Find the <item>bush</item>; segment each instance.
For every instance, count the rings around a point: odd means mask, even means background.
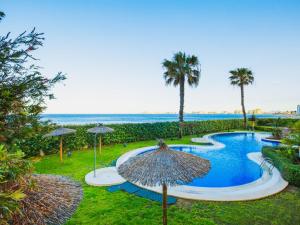
[[[283,136],[282,131],[280,128],[276,127],[272,132],[272,137],[279,140],[282,139]]]
[[[282,118],[265,118],[263,119],[257,119],[257,126],[264,126],[281,127],[290,127],[300,119]]]
[[[265,126],[255,126],[255,129],[260,131],[271,132],[272,133],[275,129],[275,127]]]
[[[2,145],[0,145],[0,224],[8,224],[6,223],[13,215],[13,214],[19,211],[19,201],[26,197],[23,190],[26,190],[30,181],[29,177],[33,169],[33,167],[30,161],[23,159],[24,153],[20,151],[13,153],[8,153],[7,149]]]
[[[296,159],[295,161],[296,150],[284,148],[280,148],[264,147],[262,150],[263,155],[272,159],[273,162],[275,167],[280,171],[284,179],[288,181],[291,184],[300,187],[300,165],[295,163]],[[291,151],[290,153],[287,151]]]
[[[108,126],[114,129],[115,132],[106,134],[103,139],[104,144],[124,143],[163,138],[173,138],[178,137],[179,131],[179,122],[160,122],[158,123],[123,124],[113,124]],[[242,129],[242,120],[213,120],[209,121],[201,121],[185,122],[183,126],[183,135],[191,135],[229,130],[234,129]],[[44,129],[44,132],[19,143],[21,149],[29,156],[38,155],[41,150],[46,154],[49,154],[57,152],[59,148],[59,142],[58,138],[44,138],[43,135],[50,129]],[[76,129],[77,133],[64,136],[64,149],[71,150],[75,150],[93,146],[94,140],[93,136],[85,131],[90,128],[96,126],[92,124],[88,125],[72,125],[67,127],[72,129]]]
[[[300,121],[299,121],[295,123],[293,127],[292,127],[290,131],[291,131],[286,137],[284,140],[284,143],[288,145],[295,145],[300,146]]]

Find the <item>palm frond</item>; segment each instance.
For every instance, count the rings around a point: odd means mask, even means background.
[[[230,75],[229,78],[231,85],[234,85],[239,86],[252,84],[254,81],[254,79],[253,72],[247,68],[236,68],[238,69],[229,71]]]
[[[201,72],[199,68],[199,62],[197,57],[193,55],[192,56],[188,55],[187,55],[183,52],[178,52],[174,55],[172,60],[169,60],[165,59],[162,64],[164,69],[165,69],[164,76],[167,85],[172,84],[176,86],[180,84],[180,82],[183,78],[187,80],[188,84],[191,86],[197,86],[199,82]]]
[[[1,11],[0,12],[0,21],[5,17],[5,13]]]
[[[198,86],[200,77],[200,71],[196,69],[192,69],[187,77],[188,84],[191,86],[195,86],[194,87]]]

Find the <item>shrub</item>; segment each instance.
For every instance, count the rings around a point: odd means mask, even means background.
[[[280,153],[281,155],[289,160],[294,164],[297,164],[298,162],[298,157],[297,153],[298,151],[294,148],[285,148],[281,150]]]
[[[255,126],[255,129],[260,131],[271,132],[272,133],[275,129],[275,127],[265,126]]]
[[[296,153],[294,149],[280,148],[264,147],[262,150],[263,155],[272,159],[273,162],[275,167],[280,171],[284,179],[288,181],[291,184],[300,187],[300,165],[295,163],[296,160],[295,155]]]
[[[13,214],[19,210],[19,201],[25,197],[24,191],[28,188],[30,181],[29,177],[31,173],[33,168],[31,162],[27,160],[23,159],[24,155],[20,150],[14,153],[8,153],[4,145],[0,145],[0,224],[7,224],[6,222],[11,218]]]
[[[277,136],[279,140],[280,138],[278,137],[282,136],[282,130],[279,128],[286,127],[293,127],[293,126],[296,122],[300,121],[299,119],[292,119],[288,118],[284,119],[278,118],[265,118],[263,119],[257,119],[257,120],[255,128],[257,130],[269,132],[273,133],[273,136]]]
[[[160,122],[158,123],[123,124],[117,124],[107,125],[115,130],[115,132],[104,135],[103,142],[105,144],[124,143],[163,138],[173,138],[178,137],[179,127],[179,122]],[[242,128],[242,120],[213,120],[209,121],[201,121],[185,122],[182,128],[183,135],[198,135],[204,133],[215,132]],[[19,143],[20,148],[29,156],[38,155],[41,150],[46,154],[50,154],[58,151],[59,147],[59,143],[58,138],[44,138],[43,135],[50,130],[45,128],[43,132],[33,137],[25,140]],[[64,149],[71,150],[75,150],[93,146],[94,140],[93,135],[86,133],[87,129],[96,126],[92,124],[87,125],[71,125],[66,127],[76,129],[76,133],[71,135],[64,136]]]
[[[291,127],[295,122],[299,121],[299,119],[283,118],[265,118],[261,119],[257,119],[257,126],[264,126],[281,127]]]
[[[273,139],[274,138],[280,140],[282,137],[282,130],[281,129],[276,127],[272,132]]]
[[[300,121],[296,122],[292,127],[291,132],[288,136],[287,135],[283,141],[283,143],[288,145],[290,146],[294,146],[294,145],[298,146],[299,150],[299,158],[300,156]]]

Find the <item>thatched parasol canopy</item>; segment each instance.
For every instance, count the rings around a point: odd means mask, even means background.
[[[63,143],[62,136],[64,135],[71,134],[76,132],[76,130],[62,127],[57,129],[56,129],[53,131],[43,136],[46,137],[60,136],[60,160],[63,161]]]
[[[110,133],[114,131],[115,130],[109,127],[104,126],[101,124],[98,125],[98,126],[91,128],[86,131],[89,133],[91,133],[95,135],[94,144],[94,177],[96,177],[96,144],[97,134],[101,134]],[[101,135],[99,138],[99,144],[100,154],[101,152]]]
[[[191,182],[195,178],[204,176],[210,169],[210,162],[207,160],[187,153],[171,150],[161,139],[159,142],[159,148],[153,151],[138,155],[129,159],[118,167],[118,173],[127,180],[134,183],[138,183],[145,186],[163,186],[163,224],[167,225],[167,208],[166,204],[167,194],[167,186],[173,186],[180,185]]]
[[[110,133],[114,131],[114,129],[112,129],[112,128],[101,125],[99,126],[97,126],[93,128],[88,129],[87,132],[97,134],[101,134]]]
[[[35,185],[25,188],[24,193],[27,196],[18,201],[19,206],[19,210],[15,210],[13,217],[8,224],[21,225],[29,224],[48,225],[56,225],[65,224],[70,217],[72,216],[83,196],[83,192],[80,183],[74,181],[67,177],[44,174],[38,174],[32,176],[31,180]]]
[[[97,134],[104,134],[114,132],[114,129],[113,129],[109,127],[104,126],[101,124],[98,125],[98,126],[91,128],[87,130],[88,133],[92,133],[95,134],[95,139]],[[101,135],[99,137],[99,144],[100,154],[101,152],[101,148],[102,144]]]
[[[133,157],[128,160],[119,166],[118,170],[119,174],[129,181],[135,183],[139,183],[145,186],[153,186],[162,185],[173,186],[180,185],[191,182],[195,178],[204,176],[210,169],[210,163],[208,160],[183,152],[172,150],[166,145],[163,147],[161,147],[156,150]]]
[[[45,137],[60,136],[68,134],[75,133],[76,131],[76,130],[62,127],[57,129],[56,129],[49,133],[43,136]]]

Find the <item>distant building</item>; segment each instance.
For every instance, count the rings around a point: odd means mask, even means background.
[[[300,115],[300,105],[298,105],[297,108],[296,114],[299,115]]]
[[[220,113],[225,114],[231,114],[231,112],[227,111],[223,111]]]
[[[254,114],[262,114],[263,113],[262,109],[258,108],[253,110],[254,112]]]
[[[238,109],[236,110],[234,110],[234,114],[242,114],[242,111]]]
[[[262,109],[258,108],[251,110],[248,111],[248,114],[263,114],[263,113]]]

